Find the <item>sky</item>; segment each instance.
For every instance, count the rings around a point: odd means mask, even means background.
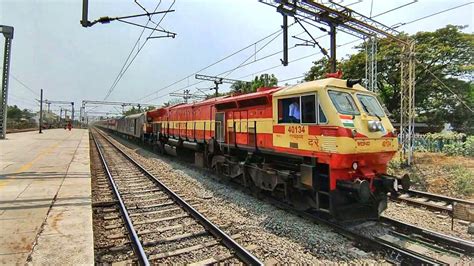
[[[159,38],[146,40],[152,30],[146,30],[138,42],[142,49],[137,53],[136,47],[131,54],[135,58],[106,100],[159,105],[173,98],[168,94],[189,89],[191,93],[202,94],[198,89],[210,94],[211,82],[195,80],[193,73],[245,47],[249,47],[231,57],[200,72],[206,75],[222,75],[232,79],[250,80],[256,75],[267,73],[275,74],[282,83],[294,83],[311,68],[312,62],[322,57],[317,47],[294,45],[302,42],[289,37],[289,65],[284,68],[281,64],[282,36],[277,34],[257,43],[261,39],[279,30],[282,22],[282,16],[272,7],[254,0],[178,0],[173,4],[173,0],[138,0],[150,13],[159,4],[157,11],[173,10],[162,19],[163,15],[152,16],[153,23],[162,20],[160,26],[165,30],[176,33],[176,38]],[[116,21],[85,28],[80,25],[82,6],[82,0],[0,0],[0,25],[13,26],[15,31],[12,46],[8,104],[38,111],[39,90],[44,89],[44,98],[53,101],[74,101],[77,110],[83,100],[104,100],[142,32],[142,28]],[[465,0],[338,0],[337,2],[367,16],[374,16],[401,5],[410,4],[405,7],[376,17],[377,21],[389,26],[412,21],[425,16],[470,2]],[[473,20],[474,4],[467,5],[435,16],[402,26],[396,29],[412,34],[421,31],[433,31],[446,25],[466,25],[465,32],[473,33]],[[89,21],[103,16],[116,17],[140,14],[144,11],[132,0],[89,0]],[[343,58],[356,51],[353,47],[363,41],[338,30],[337,39],[337,58]],[[305,24],[312,36],[317,37],[322,47],[329,49],[329,36],[313,26]],[[107,112],[118,113],[121,107],[87,105],[85,110],[98,115]],[[289,28],[289,35],[309,39],[300,26],[296,24]],[[144,25],[149,20],[146,16],[127,20]],[[52,104],[51,109],[59,114],[59,108],[68,106]],[[4,38],[0,44],[0,55],[3,62]],[[228,91],[229,85],[220,86],[220,91]],[[289,17],[290,25],[295,21]],[[352,41],[357,41],[347,45],[342,45]],[[150,22],[148,26],[156,26]]]

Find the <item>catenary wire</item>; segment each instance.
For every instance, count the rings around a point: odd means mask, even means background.
[[[141,33],[130,52],[126,60],[123,65],[121,70],[116,77],[115,81],[114,82],[106,95],[103,100],[105,100],[109,97],[116,87],[135,59],[146,44],[148,40],[148,38],[144,41],[142,45],[138,45],[140,40],[143,35],[146,28],[143,28]],[[166,17],[167,13],[164,13],[162,17],[158,23],[155,23],[156,25],[148,37],[152,37],[151,36],[162,21],[165,17]],[[129,60],[135,50],[137,46],[139,47],[137,51],[134,55],[130,61]],[[156,7],[155,6],[154,12],[157,10],[161,3],[161,0],[160,0]],[[170,10],[175,3],[175,0],[174,0],[168,9],[168,11]],[[146,26],[150,23],[151,19],[149,19],[146,24],[145,26]]]
[[[154,95],[155,94],[166,89],[183,81],[217,64],[251,47],[275,35],[276,34],[278,34],[283,31],[280,29],[276,31],[250,44],[224,57],[198,70],[174,82],[159,89],[155,90],[155,91],[140,98],[136,101],[140,101]],[[288,27],[292,27],[295,23],[291,23],[293,24],[288,25]]]

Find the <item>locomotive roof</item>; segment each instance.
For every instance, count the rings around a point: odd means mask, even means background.
[[[126,118],[132,118],[130,119],[138,118],[144,115],[144,113],[137,113],[139,114],[134,114],[126,116]]]
[[[284,96],[296,94],[301,94],[305,93],[314,92],[315,90],[324,88],[328,86],[333,87],[341,88],[343,89],[361,91],[367,92],[369,91],[359,84],[354,85],[352,88],[348,88],[346,84],[346,80],[334,78],[325,78],[327,79],[322,79],[298,84],[282,88],[282,89],[274,93],[274,96],[278,97],[279,96]]]

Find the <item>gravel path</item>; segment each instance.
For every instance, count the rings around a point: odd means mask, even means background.
[[[364,252],[354,247],[352,242],[336,233],[332,232],[330,228],[322,225],[318,225],[277,208],[219,182],[210,173],[175,162],[176,159],[159,156],[128,142],[119,140],[132,148],[124,147],[135,152],[133,156],[172,189],[177,189],[181,191],[181,196],[200,199],[202,209],[207,209],[206,216],[217,225],[229,224],[226,232],[238,232],[242,235],[237,241],[245,247],[253,246],[252,253],[267,264],[283,263],[298,264],[335,263],[366,264],[380,263],[384,261],[373,254]]]

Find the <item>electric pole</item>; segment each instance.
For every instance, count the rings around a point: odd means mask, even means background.
[[[7,119],[7,105],[8,91],[9,71],[10,67],[11,47],[12,40],[13,38],[14,28],[10,26],[0,25],[0,32],[4,34],[5,39],[4,54],[2,80],[2,89],[0,97],[0,139],[4,139],[6,135]]]
[[[196,73],[195,78],[201,80],[213,81],[215,85],[215,87],[210,89],[216,90],[215,91],[215,97],[218,97],[218,93],[219,85],[225,83],[234,84],[232,83],[240,82],[244,82],[248,83],[250,82],[239,80],[231,79],[220,77],[214,76],[210,76],[198,74],[197,75]]]
[[[40,106],[39,123],[39,132],[41,135],[42,131],[42,119],[43,103],[43,89],[41,89],[40,92]]]

